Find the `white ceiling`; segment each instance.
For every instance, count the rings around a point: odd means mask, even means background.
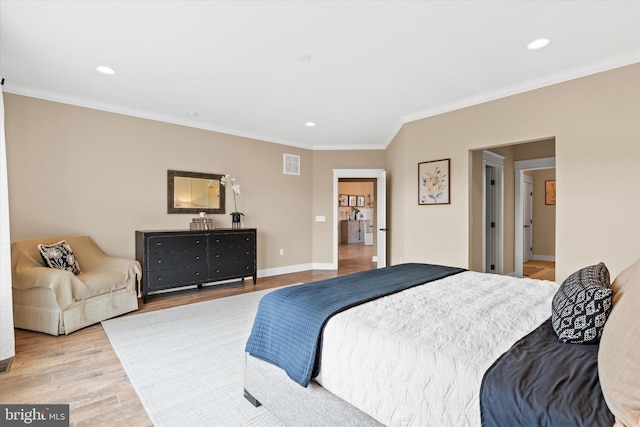
[[[497,98],[640,61],[640,1],[125,1],[26,1],[0,0],[0,75],[6,79],[4,91],[312,149],[352,149],[385,148],[403,123]],[[526,44],[539,37],[551,38],[551,44],[540,51],[527,51]],[[94,69],[102,64],[116,69],[115,76],[104,76]],[[300,61],[301,54],[310,55],[311,61]],[[312,129],[304,125],[308,120],[317,123]]]

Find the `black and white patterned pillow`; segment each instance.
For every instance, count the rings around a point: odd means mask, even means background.
[[[559,288],[552,301],[552,325],[560,341],[565,343],[586,344],[599,342],[606,321],[611,311],[613,303],[613,292],[611,288],[609,271],[603,262],[596,265],[586,267],[570,275]]]
[[[37,244],[42,258],[46,266],[53,268],[70,271],[75,275],[77,275],[81,273],[78,262],[69,244],[64,240],[51,245]]]

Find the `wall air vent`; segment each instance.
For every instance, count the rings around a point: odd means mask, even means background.
[[[284,153],[283,156],[283,173],[290,175],[300,175],[300,156],[288,154]]]

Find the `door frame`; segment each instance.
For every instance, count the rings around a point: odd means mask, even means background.
[[[519,161],[514,161],[515,181],[515,237],[514,248],[515,276],[519,277],[523,276],[523,245],[524,243],[523,230],[524,220],[523,222],[524,202],[522,191],[524,171],[529,170],[549,169],[556,168],[556,157],[550,157],[527,160]]]
[[[483,247],[482,252],[482,259],[483,271],[487,272],[486,269],[486,257],[487,237],[486,233],[487,225],[487,220],[486,211],[487,207],[486,174],[486,167],[489,166],[495,168],[496,176],[495,191],[496,197],[494,205],[496,214],[495,219],[498,225],[495,235],[496,261],[495,268],[493,272],[497,274],[503,274],[504,246],[504,163],[505,157],[487,150],[483,150],[482,183],[482,243]]]
[[[334,203],[333,216],[333,242],[332,249],[333,253],[332,260],[332,269],[338,269],[338,232],[339,226],[338,215],[339,207],[337,202],[339,197],[338,186],[340,178],[362,178],[377,179],[376,198],[375,202],[376,206],[376,227],[377,239],[376,256],[373,257],[372,262],[377,262],[379,268],[386,265],[386,232],[380,229],[386,229],[386,169],[333,169],[333,199]],[[378,262],[381,254],[385,262],[382,263]]]
[[[532,176],[527,175],[523,173],[522,178],[523,190],[528,182],[531,187],[531,191],[529,195],[524,191],[521,192],[523,203],[523,209],[522,213],[523,217],[523,245],[522,249],[523,259],[523,265],[525,258],[533,259],[533,230],[534,226],[533,209],[534,201],[533,203],[534,180]],[[527,250],[525,244],[525,237],[524,229],[526,224],[525,220],[528,216],[529,212],[527,212],[527,201],[529,201],[530,205],[529,207],[531,211],[531,222],[529,225],[529,232],[531,235],[531,240],[529,249]],[[531,256],[525,255],[528,250]]]

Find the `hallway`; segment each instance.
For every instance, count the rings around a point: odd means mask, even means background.
[[[340,275],[352,273],[360,271],[368,270],[377,268],[377,264],[372,261],[374,246],[355,243],[350,244],[340,244],[338,247],[338,274]]]

